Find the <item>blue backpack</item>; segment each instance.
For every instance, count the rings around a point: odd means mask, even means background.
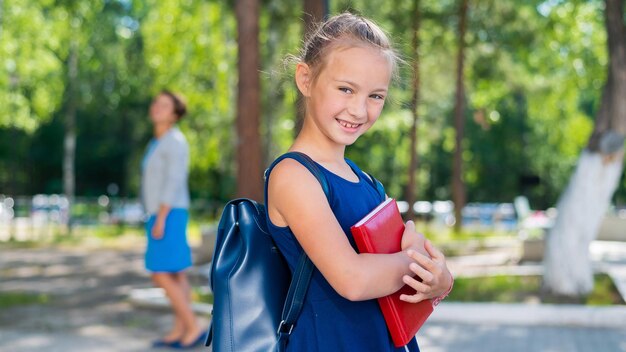
[[[205,345],[213,345],[214,352],[283,351],[302,307],[314,266],[303,251],[293,277],[283,257],[269,234],[266,221],[266,208],[252,199],[239,198],[231,201],[225,205],[218,227],[216,242],[210,273],[210,285],[214,295],[214,300],[210,332]],[[325,194],[329,197],[329,187],[324,175],[318,167],[307,155],[293,151],[277,158],[265,173],[266,177],[276,164],[285,158],[295,159],[309,169],[321,184]]]
[[[308,256],[303,252],[292,276],[287,264],[271,237],[267,227],[266,207],[251,199],[241,198],[228,202],[222,213],[218,227],[215,247],[210,273],[210,284],[214,297],[211,328],[205,345],[212,345],[215,352],[255,352],[284,351],[291,333],[302,308],[309,285],[314,266]],[[266,179],[274,166],[287,157],[295,159],[307,168],[319,181],[327,198],[331,199],[330,189],[326,178],[316,163],[305,154],[297,152],[289,152],[278,157],[265,172]],[[382,184],[368,174],[370,184],[377,190],[384,200],[385,193]]]

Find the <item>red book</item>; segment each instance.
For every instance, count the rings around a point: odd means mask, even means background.
[[[405,226],[395,200],[390,197],[350,228],[360,253],[396,253],[401,251],[401,241]],[[416,291],[406,284],[396,293],[377,299],[393,341],[396,347],[404,346],[411,340],[433,311],[433,305],[430,299],[415,303],[411,303],[400,300],[400,294],[414,295]]]

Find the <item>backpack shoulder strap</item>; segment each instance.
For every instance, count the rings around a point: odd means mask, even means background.
[[[327,180],[321,169],[319,167],[309,156],[301,152],[288,152],[276,158],[269,168],[265,170],[264,174],[265,184],[265,198],[267,204],[267,181],[273,168],[281,161],[288,158],[293,159],[297,161],[307,168],[316,178],[319,182],[327,198],[330,202],[331,196],[331,191]]]
[[[285,350],[286,345],[295,324],[301,312],[306,294],[308,290],[314,267],[314,265],[304,251],[298,260],[298,264],[293,274],[287,296],[284,304],[281,321],[277,330],[278,343],[277,347],[279,351]],[[286,158],[290,158],[296,160],[308,169],[319,181],[326,196],[329,201],[331,200],[331,191],[327,179],[316,163],[306,154],[299,152],[288,152],[278,157],[265,172],[265,195],[267,204],[267,180],[273,168],[281,161]]]
[[[370,174],[366,172],[363,173],[368,177],[366,177],[371,185],[374,187],[383,201],[386,199],[387,195],[386,195],[384,187],[380,181],[379,181]]]

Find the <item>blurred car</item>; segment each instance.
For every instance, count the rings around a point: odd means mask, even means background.
[[[117,205],[113,205],[112,210],[110,217],[110,222],[117,224],[121,223],[126,224],[136,225],[140,224],[144,222],[146,217],[144,210],[142,206],[139,202],[125,202]]]

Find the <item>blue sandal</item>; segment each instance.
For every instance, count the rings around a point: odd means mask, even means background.
[[[187,349],[191,349],[200,346],[204,343],[206,339],[208,334],[208,330],[203,332],[189,345],[184,345],[179,341],[177,341],[173,344],[169,345],[169,347],[176,349],[180,349],[184,350]]]
[[[161,348],[172,347],[180,342],[178,341],[180,340],[168,341],[170,342],[160,339],[159,339],[152,342],[152,348]]]

